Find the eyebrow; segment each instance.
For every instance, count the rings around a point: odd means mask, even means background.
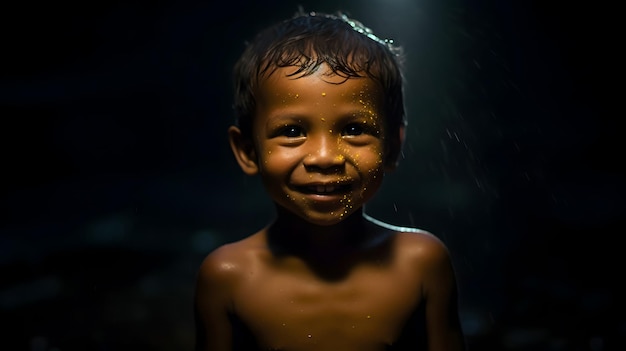
[[[268,116],[267,119],[266,124],[271,123],[269,122],[275,123],[279,123],[282,121],[290,122],[295,121],[301,121],[299,120],[310,118],[310,116],[303,114],[298,113],[294,113],[286,111],[282,112],[283,111],[279,112],[276,112]]]
[[[335,121],[328,125],[334,126],[338,124],[345,124],[353,121],[368,124],[384,124],[385,120],[382,113],[373,113],[367,112],[361,109],[345,109],[337,118],[333,118]],[[322,119],[322,116],[315,116],[311,114],[294,113],[289,111],[281,111],[268,116],[265,124],[267,129],[268,128],[276,127],[276,125],[284,125],[292,123],[304,124],[308,124],[308,121],[316,119]]]

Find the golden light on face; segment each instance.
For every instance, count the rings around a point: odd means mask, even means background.
[[[384,138],[385,134],[382,111],[382,95],[375,82],[367,78],[355,78],[347,79],[329,74],[327,67],[323,66],[312,75],[296,78],[287,76],[294,68],[281,68],[260,83],[257,89],[257,106],[253,128],[254,142],[260,174],[269,194],[278,205],[314,224],[329,225],[337,223],[357,210],[371,198],[382,182],[383,172]]]

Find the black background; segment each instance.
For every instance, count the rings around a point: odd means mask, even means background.
[[[192,296],[195,273],[203,257],[216,245],[242,237],[262,227],[271,215],[271,206],[256,178],[246,178],[237,167],[227,146],[225,129],[232,123],[230,71],[244,44],[258,29],[292,15],[300,4],[308,11],[344,11],[371,27],[378,36],[394,39],[407,52],[406,87],[409,133],[399,170],[388,175],[380,192],[366,210],[373,216],[395,224],[416,226],[431,231],[449,245],[458,272],[462,320],[471,350],[623,350],[626,328],[620,283],[623,278],[620,239],[624,232],[626,186],[623,173],[620,45],[617,10],[590,3],[523,1],[413,1],[407,0],[285,1],[234,0],[227,2],[126,1],[58,2],[24,2],[3,5],[0,38],[0,130],[2,175],[0,257],[0,350],[190,350],[193,344]]]

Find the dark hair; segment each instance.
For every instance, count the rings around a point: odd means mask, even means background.
[[[392,40],[383,40],[374,35],[369,28],[340,12],[336,14],[311,13],[305,14],[301,11],[292,18],[278,23],[260,32],[246,47],[234,68],[234,106],[236,121],[243,135],[250,137],[253,117],[256,106],[254,89],[260,78],[268,76],[278,68],[295,66],[296,70],[289,76],[305,76],[313,73],[323,64],[327,64],[334,73],[347,79],[355,77],[368,77],[379,83],[383,91],[387,126],[392,131],[406,124],[403,96],[402,57],[401,48],[394,45]]]

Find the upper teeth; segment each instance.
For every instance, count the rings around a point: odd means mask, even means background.
[[[333,185],[316,185],[315,188],[316,192],[321,193],[325,193],[332,192],[337,188]]]

